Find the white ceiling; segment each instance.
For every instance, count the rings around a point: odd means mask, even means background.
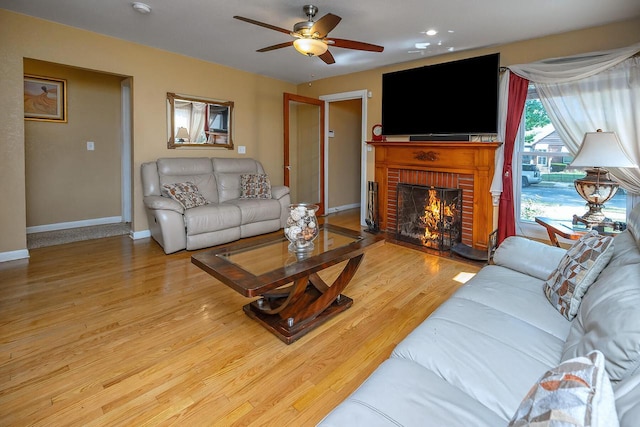
[[[365,0],[338,1],[315,0],[311,3],[320,8],[315,20],[330,12],[343,18],[330,35],[337,38],[355,40],[384,46],[384,53],[375,53],[330,47],[336,63],[328,66],[318,58],[303,56],[290,47],[258,54],[257,49],[291,40],[288,35],[233,19],[235,14],[291,30],[295,23],[306,20],[302,8],[310,0],[145,0],[152,10],[147,16],[134,11],[129,0],[0,0],[1,8],[92,31],[294,83],[300,83],[445,53],[449,47],[458,51],[507,43],[629,19],[640,15],[640,0]],[[415,43],[431,42],[430,46],[423,50],[415,49]],[[421,33],[429,29],[437,29],[438,35],[430,36]]]

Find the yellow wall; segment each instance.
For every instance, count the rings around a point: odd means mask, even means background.
[[[0,91],[3,95],[0,99],[0,132],[3,136],[0,160],[0,176],[4,187],[3,198],[6,202],[0,204],[0,253],[26,250],[25,134],[22,97],[23,87],[23,59],[28,58],[124,76],[132,76],[133,128],[133,231],[139,231],[148,229],[142,203],[140,163],[162,157],[175,156],[240,157],[236,152],[224,149],[206,148],[171,150],[166,149],[166,92],[172,92],[234,101],[234,140],[236,145],[244,145],[248,149],[245,156],[260,159],[273,183],[278,184],[283,182],[282,123],[282,92],[295,92],[295,85],[195,59],[3,10],[0,11]]]
[[[640,19],[496,47],[456,53],[313,82],[296,86],[284,82],[97,34],[6,11],[0,10],[0,98],[2,149],[0,160],[0,178],[4,184],[3,201],[0,205],[0,253],[26,250],[25,133],[22,98],[23,60],[29,58],[109,73],[124,77],[132,76],[133,118],[133,231],[147,230],[147,225],[143,207],[139,172],[141,163],[165,156],[216,156],[239,157],[237,153],[222,149],[195,149],[167,150],[166,145],[166,91],[234,101],[234,144],[247,146],[247,156],[261,159],[274,184],[283,182],[282,123],[282,93],[289,92],[312,97],[364,89],[370,90],[373,96],[368,101],[368,129],[381,119],[381,73],[500,51],[503,65],[529,62],[544,58],[625,46],[640,41]],[[373,152],[368,154],[368,179],[373,177]]]
[[[34,75],[65,79],[67,86],[67,123],[40,121],[25,121],[25,151],[27,227],[109,217],[121,216],[121,77],[53,64],[47,62],[25,59],[24,64],[25,73]],[[87,151],[87,141],[94,141],[95,150]]]

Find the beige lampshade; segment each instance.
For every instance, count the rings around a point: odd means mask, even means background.
[[[310,56],[318,56],[323,54],[329,49],[326,43],[320,40],[312,38],[297,38],[293,43],[295,49],[299,52],[305,55]]]
[[[185,127],[179,127],[176,134],[176,138],[180,140],[189,140],[190,137],[188,131]]]
[[[586,132],[582,144],[570,166],[586,168],[586,176],[574,181],[575,188],[579,195],[587,202],[588,211],[581,217],[574,216],[589,227],[606,222],[611,222],[602,211],[604,204],[614,197],[620,185],[609,177],[609,172],[605,167],[638,167],[635,163],[627,156],[615,132],[603,132],[599,130],[595,132]]]
[[[620,142],[615,132],[604,132],[600,130],[596,132],[586,132],[580,148],[570,166],[575,167],[638,167],[628,156],[624,151]]]

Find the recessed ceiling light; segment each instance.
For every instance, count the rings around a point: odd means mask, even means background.
[[[429,36],[433,36],[437,34],[437,31],[433,29],[432,29],[425,31],[425,34]]]
[[[147,4],[140,2],[133,2],[132,5],[133,9],[142,14],[148,14],[151,12],[151,8]]]
[[[421,43],[415,43],[415,45],[414,45],[416,49],[425,49],[431,44],[427,42],[423,42]]]

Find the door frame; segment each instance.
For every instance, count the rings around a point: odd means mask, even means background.
[[[366,142],[367,128],[367,107],[368,91],[364,89],[353,91],[333,94],[320,96],[319,99],[325,102],[324,127],[324,142],[323,140],[324,150],[323,156],[326,160],[328,156],[329,115],[330,102],[334,102],[358,99],[361,99],[361,176],[360,219],[360,225],[366,225],[367,195],[367,154],[369,147]],[[323,182],[324,206],[328,206],[328,180],[329,172],[327,162],[324,162],[324,177]]]
[[[121,132],[122,136],[121,155],[121,194],[122,222],[128,223],[132,223],[132,118],[132,110],[131,106],[132,90],[132,78],[128,77],[121,82],[121,121],[122,125]]]
[[[326,147],[327,143],[326,138],[326,103],[319,99],[285,92],[283,95],[284,146],[284,185],[290,185],[290,176],[291,160],[289,157],[289,122],[290,118],[289,109],[289,105],[290,101],[309,104],[318,106],[320,111],[319,123],[320,165],[319,189],[320,193],[318,202],[319,208],[316,215],[325,215],[326,197]]]

